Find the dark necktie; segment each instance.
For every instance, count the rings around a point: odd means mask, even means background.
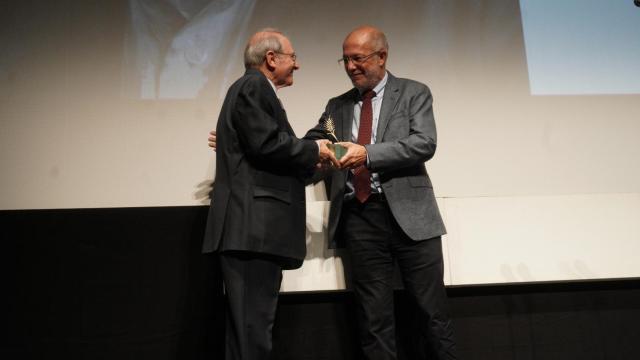
[[[362,107],[360,115],[360,119],[357,142],[361,145],[366,145],[371,143],[373,111],[372,106],[372,99],[377,94],[371,90],[362,94]],[[367,200],[371,193],[370,173],[366,166],[366,160],[364,165],[354,169],[354,175],[353,180],[356,199],[362,203],[363,203]]]

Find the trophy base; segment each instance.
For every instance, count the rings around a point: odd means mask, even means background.
[[[346,154],[347,150],[345,147],[338,144],[328,144],[329,149],[333,152],[335,157],[339,160]]]

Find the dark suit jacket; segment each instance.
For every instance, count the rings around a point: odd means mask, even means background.
[[[366,145],[371,171],[379,173],[382,188],[394,217],[405,233],[413,240],[424,240],[445,234],[446,230],[437,205],[431,182],[424,163],[433,157],[436,149],[437,137],[432,105],[432,95],[427,85],[414,81],[395,77],[389,73],[378,123],[376,144]],[[337,137],[341,141],[351,141],[353,113],[354,106],[358,100],[358,92],[355,88],[329,101],[318,125],[307,133],[306,138],[310,139],[327,138],[323,128],[323,119],[330,115],[334,119]],[[329,234],[330,244],[336,245],[336,232],[341,214],[348,171],[334,171],[325,181],[328,196],[331,201],[329,219]]]
[[[318,160],[318,146],[311,140],[297,139],[287,119],[286,114],[267,79],[259,70],[250,69],[229,88],[217,124],[216,173],[202,252],[225,251],[245,251],[266,254],[279,260],[285,269],[300,267],[305,256],[305,194],[303,176],[313,168]]]

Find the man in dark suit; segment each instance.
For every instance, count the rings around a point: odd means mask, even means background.
[[[451,323],[446,306],[447,299],[443,279],[443,261],[441,237],[446,232],[424,163],[433,157],[436,149],[436,133],[430,89],[425,85],[412,80],[397,78],[386,70],[388,47],[386,36],[379,30],[368,25],[356,29],[347,36],[343,44],[343,60],[346,72],[355,88],[329,101],[318,125],[307,133],[305,138],[314,139],[326,138],[325,122],[329,117],[333,120],[337,137],[348,150],[340,162],[344,170],[333,172],[325,181],[328,196],[331,200],[328,235],[331,243],[343,242],[349,250],[352,262],[354,290],[357,300],[361,347],[367,359],[396,359],[395,326],[393,296],[393,279],[394,262],[398,263],[405,289],[416,301],[430,350],[436,359],[456,359]]]
[[[292,269],[300,266],[305,256],[305,194],[303,177],[310,174],[319,161],[336,161],[327,146],[328,140],[303,140],[296,138],[276,94],[278,88],[292,85],[294,71],[299,68],[292,45],[284,35],[274,29],[266,29],[251,36],[244,52],[246,73],[231,86],[224,101],[217,124],[217,132],[220,136],[216,156],[216,174],[202,252],[218,252],[228,301],[226,359],[260,360],[268,359],[272,346],[272,330],[283,269]]]

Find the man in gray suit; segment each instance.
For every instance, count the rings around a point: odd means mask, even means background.
[[[396,359],[395,326],[393,296],[393,279],[394,261],[399,265],[405,288],[416,301],[432,357],[439,359],[456,359],[451,322],[446,309],[446,295],[443,279],[443,261],[441,237],[446,231],[438,209],[431,183],[424,164],[433,157],[436,149],[436,133],[430,89],[425,85],[412,80],[397,78],[386,70],[388,47],[386,36],[379,30],[369,26],[362,26],[352,31],[344,41],[342,62],[354,86],[351,90],[329,101],[318,125],[304,137],[310,139],[327,138],[325,123],[330,117],[335,126],[335,135],[348,150],[340,162],[343,170],[333,172],[325,181],[331,202],[328,235],[331,243],[344,243],[348,249],[352,260],[354,289],[358,306],[358,317],[361,347],[367,359]]]

